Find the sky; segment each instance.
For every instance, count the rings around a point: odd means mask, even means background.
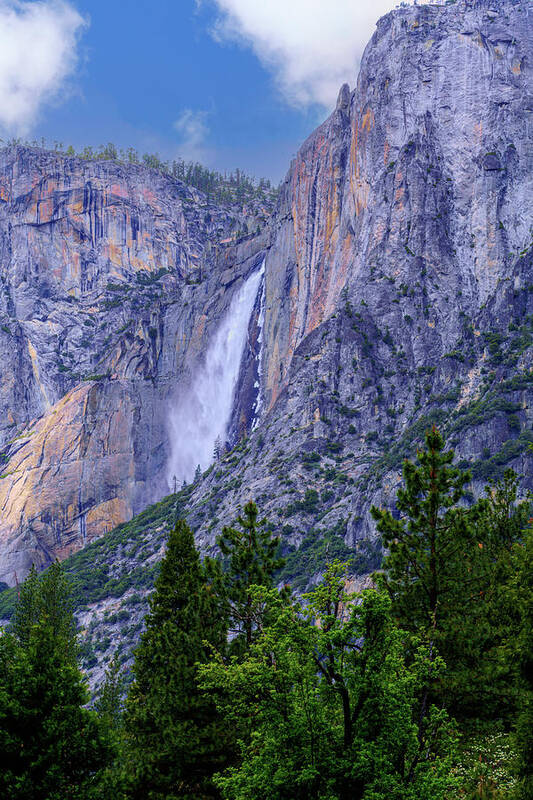
[[[396,5],[394,0],[129,0],[0,0],[0,137],[57,141],[76,149],[113,142],[115,146],[159,153],[165,160],[179,157],[198,161],[215,170],[230,171],[237,167],[254,176],[281,180],[300,144],[333,109],[339,88],[345,80],[353,89],[363,49],[373,31],[378,18]]]

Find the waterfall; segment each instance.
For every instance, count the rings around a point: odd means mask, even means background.
[[[233,298],[228,310],[207,350],[205,361],[198,369],[191,384],[179,397],[169,416],[169,429],[171,450],[167,470],[168,487],[173,488],[175,478],[179,487],[183,480],[191,482],[198,464],[204,471],[213,460],[215,443],[219,438],[224,444],[234,402],[234,395],[247,338],[249,324],[264,271],[264,261],[261,268],[249,277]]]
[[[257,356],[257,379],[253,387],[258,391],[253,409],[253,419],[251,429],[255,430],[258,424],[262,407],[261,381],[262,373],[263,332],[265,319],[266,297],[266,283],[263,278],[262,285],[258,322],[258,336],[257,338],[259,349]]]

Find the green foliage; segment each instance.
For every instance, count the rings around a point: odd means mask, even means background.
[[[88,604],[111,597],[120,598],[131,588],[152,590],[160,564],[145,565],[144,560],[158,551],[175,520],[177,511],[186,503],[193,487],[189,486],[149,507],[130,521],[119,525],[99,539],[68,558],[61,565],[71,585],[71,596],[74,612]],[[0,593],[0,619],[10,619],[14,611],[17,596],[16,589],[10,589]],[[132,566],[130,559],[120,559],[116,556],[134,547],[138,564]],[[115,567],[111,575],[111,563]]]
[[[426,434],[426,448],[418,452],[416,465],[409,461],[404,461],[403,474],[405,486],[398,489],[396,506],[401,516],[396,519],[390,511],[372,507],[371,512],[388,553],[383,562],[384,574],[383,581],[393,601],[393,609],[401,625],[411,630],[439,630],[441,615],[456,593],[456,577],[449,568],[455,553],[470,536],[469,523],[472,512],[457,505],[464,495],[464,486],[470,479],[470,474],[452,466],[453,451],[444,452],[444,439],[434,425]]]
[[[47,629],[56,641],[60,642],[66,647],[72,648],[71,657],[75,656],[75,625],[72,609],[71,586],[62,566],[56,560],[43,575],[39,576],[33,564],[26,579],[20,589],[10,630],[22,646],[27,646],[36,627],[46,620]]]
[[[105,723],[108,729],[116,731],[121,727],[123,704],[123,700],[125,689],[125,676],[122,670],[118,659],[114,657],[105,673],[105,678],[97,697],[94,707],[100,717]]]
[[[229,606],[230,622],[230,631],[235,638],[236,647],[243,645],[250,646],[256,625],[250,588],[254,585],[270,588],[273,584],[273,574],[284,565],[284,559],[278,556],[279,537],[273,537],[264,520],[257,522],[258,510],[254,502],[251,501],[244,506],[243,514],[238,516],[237,521],[238,527],[224,527],[221,535],[217,539],[217,544],[226,562],[226,568],[224,578],[224,593]]]
[[[388,445],[386,453],[377,460],[363,477],[359,480],[359,484],[363,489],[370,484],[371,480],[376,481],[389,471],[399,468],[404,460],[412,455],[413,445],[417,442],[423,440],[426,432],[433,425],[437,426],[446,421],[448,414],[444,409],[436,409],[428,414],[422,416],[408,428],[404,432],[399,438]]]
[[[167,800],[172,797],[216,797],[209,778],[216,768],[224,764],[228,732],[220,723],[211,700],[199,693],[196,684],[197,663],[207,662],[212,647],[222,649],[226,638],[226,621],[221,611],[222,606],[212,591],[194,544],[192,533],[185,523],[180,520],[172,531],[150,603],[150,611],[146,619],[146,628],[135,654],[134,679],[127,698],[124,723],[125,739],[125,779],[128,797]]]
[[[276,575],[277,582],[290,584],[292,589],[301,590],[307,590],[311,579],[322,572],[329,562],[337,559],[348,564],[350,575],[361,575],[368,574],[380,566],[382,555],[381,545],[378,541],[365,540],[358,542],[356,548],[348,547],[342,533],[334,528],[325,532],[312,529],[297,548],[291,549],[286,556],[286,563]]]
[[[507,792],[520,788],[520,800],[531,797],[531,663],[531,533],[522,534],[529,520],[530,501],[518,502],[518,479],[510,470],[469,508],[464,502],[468,475],[456,467],[440,433],[433,427],[415,463],[405,462],[396,513],[372,509],[388,551],[376,587],[354,596],[346,592],[346,578],[378,566],[380,546],[361,543],[355,551],[345,546],[343,520],[331,531],[311,533],[283,565],[278,538],[273,537],[253,502],[248,503],[234,526],[224,528],[219,541],[223,562],[200,561],[190,529],[181,521],[172,531],[161,567],[148,575],[156,587],[135,661],[134,677],[122,716],[123,675],[117,658],[111,664],[93,711],[81,708],[87,697],[76,663],[77,652],[67,580],[57,563],[40,577],[33,570],[21,591],[10,632],[0,638],[0,745],[19,754],[0,786],[8,797],[84,798],[124,800],[192,798],[279,800],[460,800],[508,800]],[[191,492],[186,488],[92,546],[83,579],[99,593],[134,577],[109,574],[106,563],[116,550],[127,553],[132,576],[143,568],[131,566],[160,547],[163,533]],[[294,572],[298,589],[327,565],[322,583],[297,604],[273,585]],[[29,734],[22,751],[17,737],[36,723],[47,780],[23,759],[38,747]],[[53,720],[54,736],[70,736],[75,764],[66,764],[39,719]],[[459,717],[463,730],[460,755],[456,759],[456,733],[448,714]],[[486,733],[488,724],[504,732],[497,742]],[[506,734],[518,709],[519,715],[513,740]],[[13,769],[30,776],[16,784]],[[32,697],[31,726],[24,721]],[[143,600],[138,593],[129,599],[133,607]],[[128,611],[108,616],[114,623]]]
[[[460,788],[451,800],[510,800],[515,798],[516,780],[512,773],[515,758],[509,734],[497,730],[497,725],[491,723],[490,727],[465,737],[460,741],[458,762],[454,767],[453,772],[457,779]]]
[[[513,414],[521,409],[521,405],[497,395],[489,394],[487,396],[462,407],[455,415],[452,430],[457,433],[469,428],[485,423],[498,413]]]
[[[315,451],[310,452],[304,452],[301,457],[302,464],[307,465],[315,465],[320,463],[321,457],[319,453]]]
[[[104,726],[95,713],[83,707],[88,699],[87,690],[76,662],[76,646],[74,626],[68,594],[68,586],[60,566],[56,564],[40,579],[33,570],[22,588],[11,629],[0,636],[0,750],[2,754],[3,766],[0,776],[0,794],[13,800],[30,800],[37,797],[43,800],[77,800],[94,797],[100,771],[105,767],[111,755],[112,748]]]
[[[320,502],[320,497],[318,491],[312,488],[307,488],[304,495],[301,499],[289,504],[284,511],[285,515],[289,517],[299,511],[302,511],[308,514],[312,514],[317,512]]]
[[[501,476],[503,467],[513,460],[529,450],[533,440],[533,432],[529,430],[523,430],[517,438],[507,440],[502,446],[499,451],[491,456],[487,459],[476,462],[472,465],[472,474],[474,478],[489,480]]]
[[[517,683],[519,694],[517,723],[515,732],[516,748],[518,755],[518,771],[519,786],[517,797],[521,800],[529,800],[533,795],[533,529],[529,528],[525,534],[523,542],[514,545],[511,561],[510,577],[506,591],[508,604],[518,611],[518,629],[516,637],[509,636],[507,644],[507,658],[518,665]]]
[[[518,479],[510,469],[500,481],[487,487],[485,497],[476,503],[476,518],[472,524],[470,537],[451,559],[450,568],[456,580],[457,587],[453,601],[449,603],[442,618],[440,650],[449,668],[441,684],[441,693],[447,705],[457,717],[488,720],[501,719],[507,724],[512,716],[516,701],[516,668],[506,655],[510,641],[514,641],[518,632],[518,617],[516,604],[510,601],[507,588],[516,571],[512,561],[513,549],[521,539],[530,511],[530,501],[517,502]]]
[[[529,501],[516,505],[517,481],[515,474],[508,470],[501,482],[487,488],[486,496],[469,508],[463,504],[464,488],[470,476],[452,465],[453,451],[444,451],[443,436],[434,428],[426,434],[426,448],[418,453],[418,465],[406,461],[403,471],[405,484],[397,493],[398,519],[388,511],[372,509],[388,553],[383,564],[385,574],[379,577],[391,596],[395,613],[401,625],[413,631],[425,631],[447,664],[447,671],[437,679],[432,678],[428,696],[437,697],[455,715],[463,719],[499,717],[508,721],[513,711],[515,699],[515,684],[512,665],[503,655],[510,632],[517,629],[516,612],[511,604],[505,602],[502,592],[511,575],[510,553],[514,543],[518,541],[529,512]]]
[[[187,162],[180,158],[170,161],[162,160],[158,153],[145,153],[141,155],[132,147],[126,149],[118,148],[112,143],[95,147],[87,146],[77,154],[71,146],[66,151],[61,143],[56,142],[54,148],[56,152],[67,156],[80,158],[87,161],[115,161],[127,164],[139,164],[163,174],[174,180],[178,180],[201,191],[219,205],[235,206],[242,210],[248,203],[255,202],[263,205],[265,215],[271,211],[277,197],[278,190],[272,186],[268,179],[256,179],[247,175],[238,169],[228,175],[211,170],[196,162]],[[34,141],[26,144],[26,146],[44,148],[47,143]],[[20,145],[21,141],[13,140],[7,144]]]
[[[218,707],[231,726],[247,720],[247,728],[241,739],[239,764],[226,770],[216,781],[227,800],[284,800],[345,799],[357,797],[369,800],[440,800],[448,787],[454,736],[444,715],[433,709],[424,730],[417,728],[416,687],[427,666],[425,657],[417,647],[417,660],[410,668],[405,662],[404,635],[395,625],[390,614],[390,602],[385,595],[372,591],[364,592],[358,605],[344,590],[344,567],[335,561],[327,572],[323,584],[307,597],[307,611],[282,599],[276,592],[255,588],[252,593],[254,606],[267,607],[270,624],[262,630],[243,659],[215,660],[199,668],[203,688],[216,693]]]

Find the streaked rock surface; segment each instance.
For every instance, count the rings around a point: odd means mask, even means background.
[[[364,55],[356,88],[342,87],[334,113],[304,142],[283,184],[266,263],[266,299],[262,375],[265,417],[234,467],[224,464],[199,487],[191,506],[208,498],[212,517],[225,520],[251,495],[295,545],[309,532],[337,531],[349,544],[376,534],[368,513],[370,504],[392,500],[404,456],[413,454],[427,426],[434,422],[442,426],[461,460],[482,460],[474,475],[474,492],[509,465],[525,476],[525,484],[531,486],[533,297],[533,13],[528,2],[467,2],[400,8],[381,19]],[[207,547],[211,539],[210,522],[199,535]],[[191,512],[192,523],[203,525],[203,509]]]
[[[235,212],[212,205],[202,193],[142,167],[106,162],[87,162],[20,146],[0,151],[0,374],[0,431],[3,463],[0,481],[0,579],[10,584],[24,576],[33,561],[40,567],[77,549],[142,509],[147,503],[168,491],[164,472],[168,450],[168,407],[180,381],[187,381],[234,292],[255,263],[260,240],[242,244],[239,264],[229,257],[235,222]]]

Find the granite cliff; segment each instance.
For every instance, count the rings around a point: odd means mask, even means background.
[[[355,90],[342,86],[334,114],[303,144],[283,184],[265,263],[265,313],[262,364],[263,418],[238,460],[222,462],[193,493],[191,519],[208,547],[214,519],[227,519],[240,503],[252,495],[293,545],[333,532],[352,547],[375,538],[368,507],[393,498],[403,457],[412,455],[428,424],[440,424],[464,465],[476,459],[472,492],[477,493],[508,464],[524,476],[524,486],[531,486],[533,295],[533,203],[533,25],[528,2],[464,1],[451,4],[400,8],[381,19],[365,53]]]
[[[177,387],[191,381],[238,288],[264,259],[264,281],[253,311],[228,430],[237,448],[222,457],[179,500],[202,545],[209,550],[219,529],[251,495],[282,534],[288,552],[302,545],[307,553],[323,538],[370,553],[375,536],[367,509],[393,497],[403,456],[411,455],[429,423],[441,425],[463,463],[476,459],[473,493],[510,464],[531,483],[533,359],[533,126],[533,28],[527,0],[459,0],[455,3],[400,8],[381,19],[365,52],[355,90],[342,86],[334,113],[306,141],[291,165],[269,225],[258,235],[232,242],[230,213],[189,188],[145,170],[104,163],[96,165],[22,150],[3,151],[0,218],[3,278],[2,387],[4,466],[0,481],[2,580],[10,583],[37,558],[41,564],[79,548],[168,491],[169,430],[166,420]],[[172,515],[167,514],[130,559],[109,550],[113,580],[158,559],[162,532]],[[321,566],[310,561],[308,578]]]
[[[1,354],[0,429],[2,472],[0,479],[0,580],[11,584],[25,575],[32,562],[43,568],[55,557],[64,558],[168,492],[166,465],[169,451],[168,412],[179,381],[187,381],[242,280],[255,265],[261,237],[241,243],[239,263],[231,256],[235,230],[245,228],[247,211],[216,206],[197,190],[141,166],[79,160],[30,148],[12,147],[0,152],[0,350]]]

